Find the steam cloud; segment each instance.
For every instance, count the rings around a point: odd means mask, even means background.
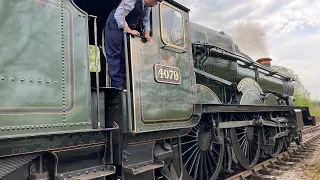
[[[253,60],[256,60],[263,57],[268,57],[269,55],[267,46],[266,37],[265,33],[259,23],[251,22],[242,22],[236,27],[235,40],[235,41],[238,45],[241,51],[253,58]]]

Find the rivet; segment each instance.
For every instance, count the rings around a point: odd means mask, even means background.
[[[57,81],[53,82],[56,84],[57,84]]]
[[[12,81],[14,81],[14,78],[11,78]]]
[[[48,80],[47,83],[50,83]]]
[[[6,78],[2,77],[1,79],[4,80]]]
[[[3,129],[2,127],[2,131],[5,131],[4,127]]]
[[[43,81],[39,80],[38,82],[41,83]]]

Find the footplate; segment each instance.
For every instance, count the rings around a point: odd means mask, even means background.
[[[72,180],[78,180],[93,179],[101,177],[105,177],[110,175],[115,174],[116,169],[115,166],[107,165],[103,166],[98,166],[75,171],[65,173],[56,175],[56,179],[59,180],[67,180],[65,179]]]
[[[137,165],[133,165],[126,167],[124,167],[124,172],[128,173],[129,174],[135,175],[148,171],[156,169],[162,167],[164,167],[164,163],[163,161],[155,160],[147,163],[143,163],[143,164],[139,166]]]

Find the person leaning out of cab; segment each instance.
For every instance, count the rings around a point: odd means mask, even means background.
[[[105,39],[106,45],[105,47],[108,64],[109,74],[111,78],[111,86],[120,89],[124,89],[125,71],[125,63],[123,33],[124,29],[128,33],[129,33],[135,36],[140,36],[138,29],[140,28],[139,23],[142,22],[143,28],[144,36],[147,41],[151,41],[150,32],[150,18],[151,8],[158,4],[157,3],[163,0],[122,0],[119,4],[109,15],[106,23],[105,30]]]

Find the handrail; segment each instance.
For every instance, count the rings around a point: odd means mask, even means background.
[[[192,45],[201,46],[209,46],[211,51],[215,53],[221,54],[228,57],[238,60],[247,64],[249,64],[254,67],[267,71],[270,74],[278,75],[279,76],[286,79],[286,80],[290,80],[294,81],[294,78],[288,76],[284,74],[262,65],[254,61],[253,61],[241,56],[227,50],[221,48],[217,46],[211,44],[193,43],[192,44]]]

